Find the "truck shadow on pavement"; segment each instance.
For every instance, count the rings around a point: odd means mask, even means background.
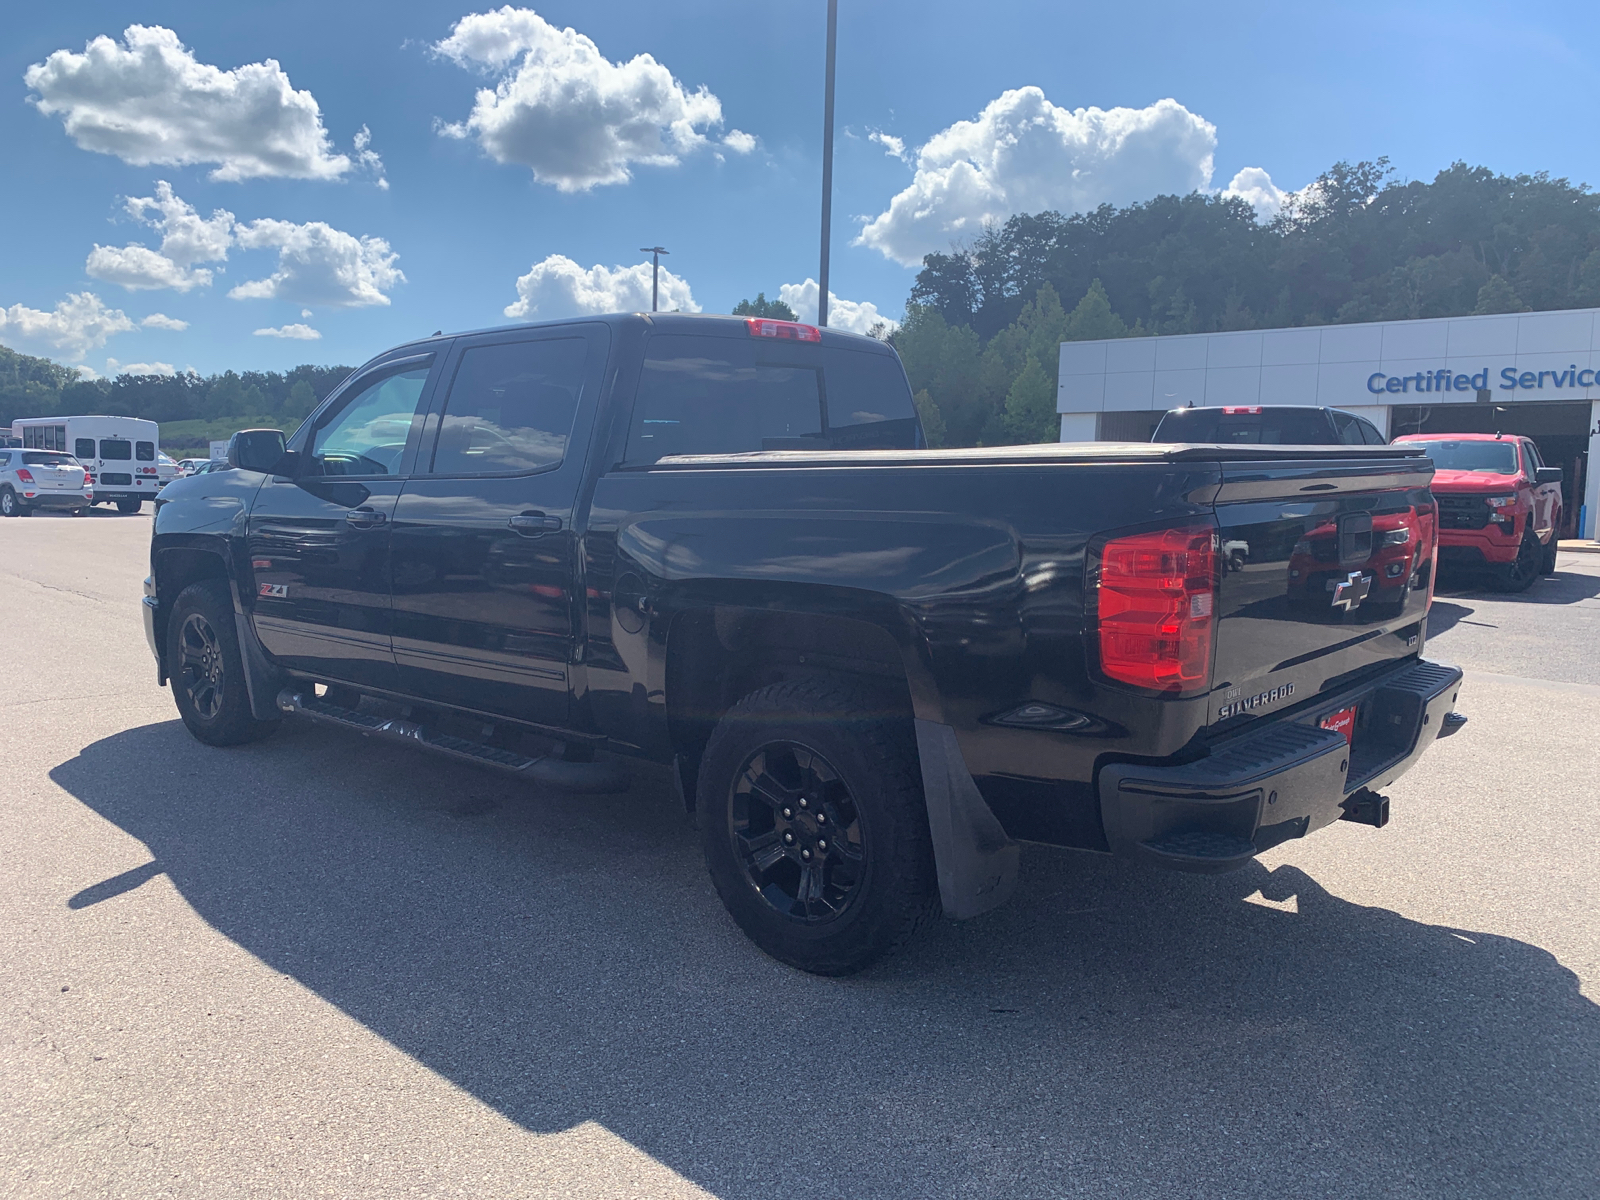
[[[1600,1011],[1550,953],[1512,938],[1432,926],[1338,899],[1293,866],[1193,878],[1046,848],[1027,851],[1020,894],[1005,908],[969,924],[940,923],[902,955],[852,980],[819,980],[774,964],[741,938],[710,889],[693,832],[665,785],[646,775],[626,796],[570,798],[303,726],[239,751],[207,750],[174,721],[128,730],[93,744],[50,773],[58,785],[147,846],[156,862],[108,881],[85,879],[59,902],[87,914],[102,904],[141,904],[140,883],[162,870],[205,922],[467,1092],[531,1130],[552,1133],[592,1119],[719,1197],[1125,1196],[1546,1197],[1592,1195],[1600,1143]]]

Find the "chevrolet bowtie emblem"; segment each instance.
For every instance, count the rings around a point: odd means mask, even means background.
[[[1358,571],[1352,571],[1347,578],[1333,585],[1332,606],[1348,612],[1358,609],[1370,592],[1371,579]]]

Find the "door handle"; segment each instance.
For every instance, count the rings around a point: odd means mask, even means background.
[[[508,526],[523,536],[532,537],[542,536],[544,533],[557,531],[562,528],[562,521],[560,517],[536,511],[528,511],[511,516],[508,520]]]
[[[386,514],[375,510],[369,506],[363,506],[348,511],[345,515],[346,520],[349,525],[356,528],[368,528],[386,523]]]

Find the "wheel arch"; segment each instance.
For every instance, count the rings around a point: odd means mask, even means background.
[[[915,645],[909,620],[901,625],[807,607],[792,596],[785,605],[709,604],[677,610],[667,628],[663,684],[667,729],[686,806],[692,809],[697,761],[717,722],[739,699],[762,687],[786,680],[825,674],[849,677],[860,684],[890,713],[908,718],[924,715],[933,687]]]

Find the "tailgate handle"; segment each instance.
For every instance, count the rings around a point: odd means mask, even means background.
[[[1339,561],[1342,566],[1351,566],[1365,563],[1370,559],[1373,548],[1373,520],[1370,512],[1347,513],[1340,518],[1338,526],[1339,538]]]

